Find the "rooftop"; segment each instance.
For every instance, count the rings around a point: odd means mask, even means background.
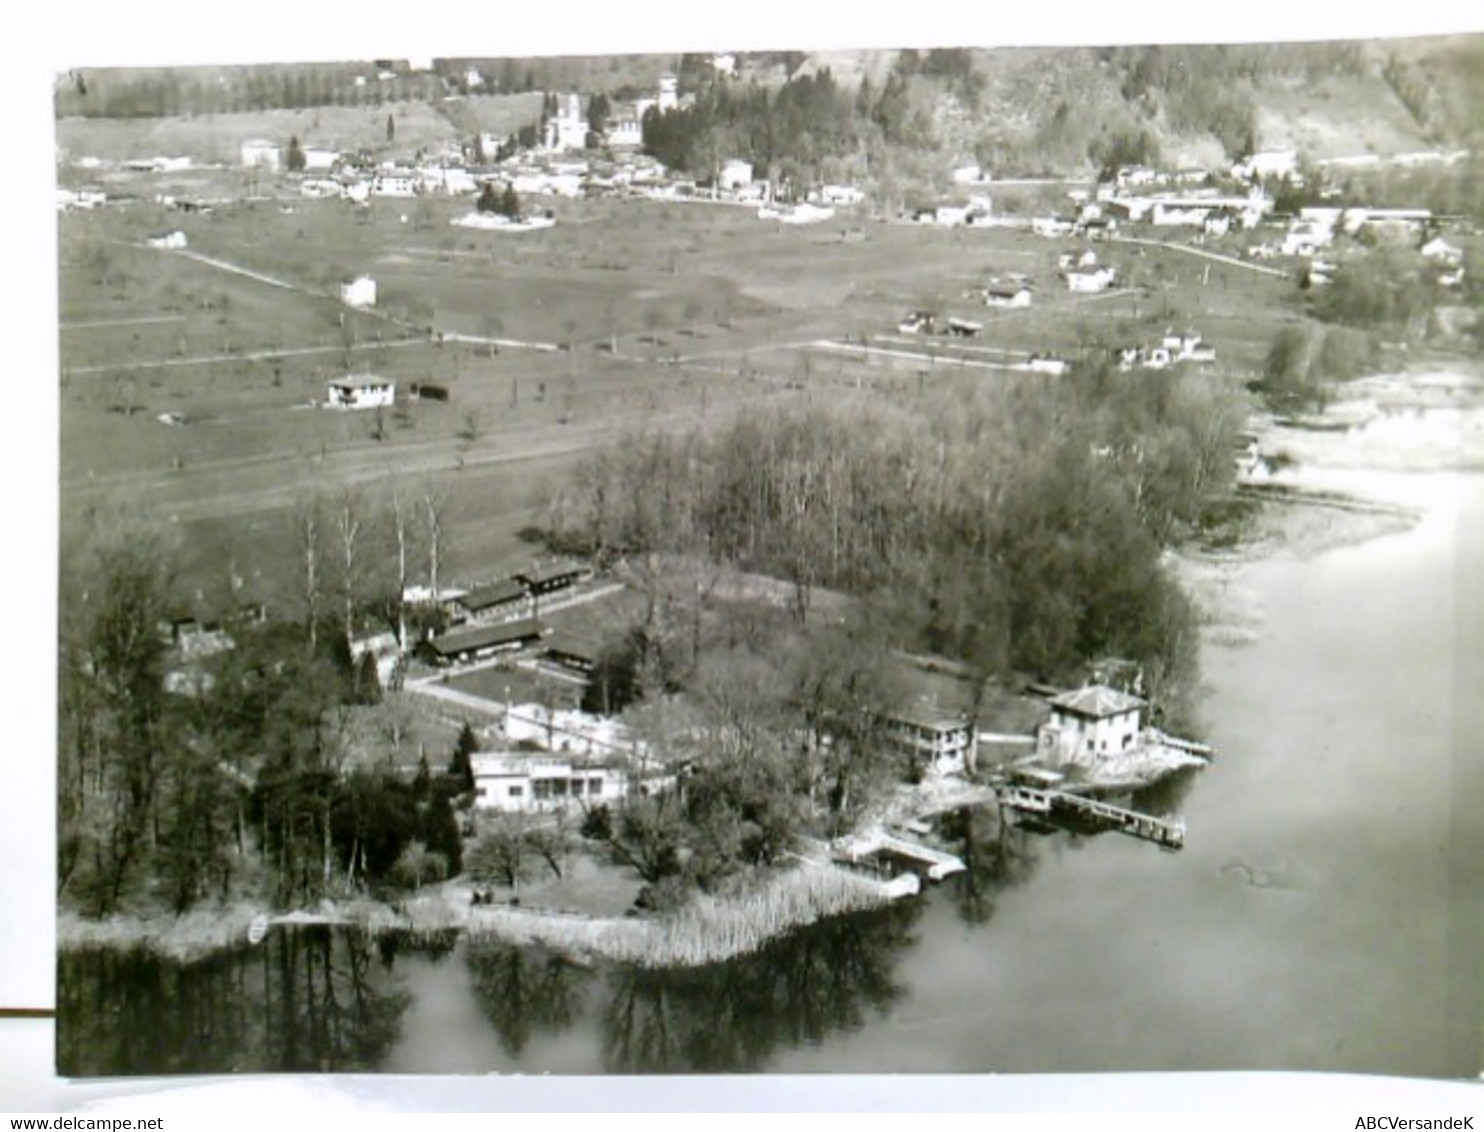
[[[962,713],[951,711],[925,701],[918,701],[905,704],[891,709],[887,714],[887,719],[892,722],[916,726],[932,730],[950,730],[968,727],[968,720]]]
[[[372,374],[352,374],[342,378],[329,382],[329,386],[345,388],[362,388],[388,386],[392,384],[391,380]]]
[[[535,566],[518,572],[515,576],[529,584],[538,584],[560,578],[574,575],[582,572],[584,568],[581,564],[570,561],[558,561]]]
[[[542,633],[541,624],[532,618],[518,621],[447,633],[433,639],[430,643],[431,649],[443,655],[447,655],[505,644],[510,644],[532,637],[539,637]]]
[[[471,611],[479,611],[504,603],[524,598],[527,592],[523,584],[512,578],[476,588],[456,598],[458,604]]]
[[[1146,701],[1102,685],[1092,685],[1078,690],[1061,694],[1049,701],[1053,708],[1059,711],[1094,719],[1103,718],[1136,710],[1145,706]]]

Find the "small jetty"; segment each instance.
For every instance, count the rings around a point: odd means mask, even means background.
[[[271,916],[264,914],[257,914],[248,925],[247,938],[250,945],[260,944],[267,935],[270,928],[277,925],[300,926],[355,926],[358,921],[347,915],[314,913],[303,911],[292,911],[285,914]]]
[[[1059,810],[1106,824],[1120,832],[1172,849],[1183,848],[1186,828],[1183,820],[1169,820],[1127,809],[1096,799],[1059,790],[1047,790],[1016,784],[1008,784],[1000,789],[999,798],[1003,805],[1023,812],[1050,815]]]
[[[831,857],[836,863],[894,873],[903,870],[920,875],[933,882],[966,869],[963,861],[954,855],[878,830],[840,839],[831,844]]]

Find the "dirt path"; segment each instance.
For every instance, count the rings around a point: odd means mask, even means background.
[[[1291,278],[1287,272],[1196,248],[1169,242],[1129,237],[1110,236],[1110,242],[1157,247],[1175,251],[1265,275],[1285,279]]]
[[[131,361],[97,365],[72,367],[65,370],[68,376],[85,376],[162,368],[234,363],[239,364],[246,361],[271,360],[287,358],[404,347],[426,344],[428,339],[424,334],[414,337],[357,343],[349,346],[335,345],[283,348],[143,361]]]

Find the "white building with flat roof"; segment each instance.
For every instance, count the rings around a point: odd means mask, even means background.
[[[328,383],[326,405],[331,408],[358,410],[393,406],[395,397],[395,385],[393,381],[368,374],[352,375]]]
[[[551,811],[574,807],[587,807],[617,802],[629,794],[630,776],[626,769],[613,764],[576,762],[568,759],[514,752],[488,753],[474,753],[470,759],[475,788],[475,805],[478,809],[505,812]]]

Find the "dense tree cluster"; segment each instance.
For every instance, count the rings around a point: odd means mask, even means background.
[[[195,665],[181,665],[165,630],[173,613],[172,548],[146,527],[98,531],[87,545],[72,548],[64,577],[60,680],[58,887],[65,900],[92,914],[107,914],[137,898],[183,910],[202,900],[248,890],[281,904],[300,903],[338,892],[416,886],[458,872],[462,847],[451,802],[466,789],[466,777],[420,775],[410,782],[393,769],[348,766],[346,734],[351,709],[381,696],[374,669],[352,663],[346,636],[328,619],[311,638],[296,625],[234,625],[234,647]]]
[[[725,430],[687,436],[647,433],[593,458],[553,513],[555,538],[607,558],[684,552],[784,579],[794,586],[798,613],[807,614],[812,590],[822,586],[858,595],[890,594],[902,641],[1054,676],[1105,650],[1168,664],[1172,629],[1182,625],[1180,598],[1157,564],[1161,547],[1198,522],[1205,499],[1225,485],[1240,410],[1215,382],[1190,373],[1122,374],[1096,367],[1057,387],[1012,384],[962,391],[928,391],[897,404],[848,399],[796,409],[745,411]]]

